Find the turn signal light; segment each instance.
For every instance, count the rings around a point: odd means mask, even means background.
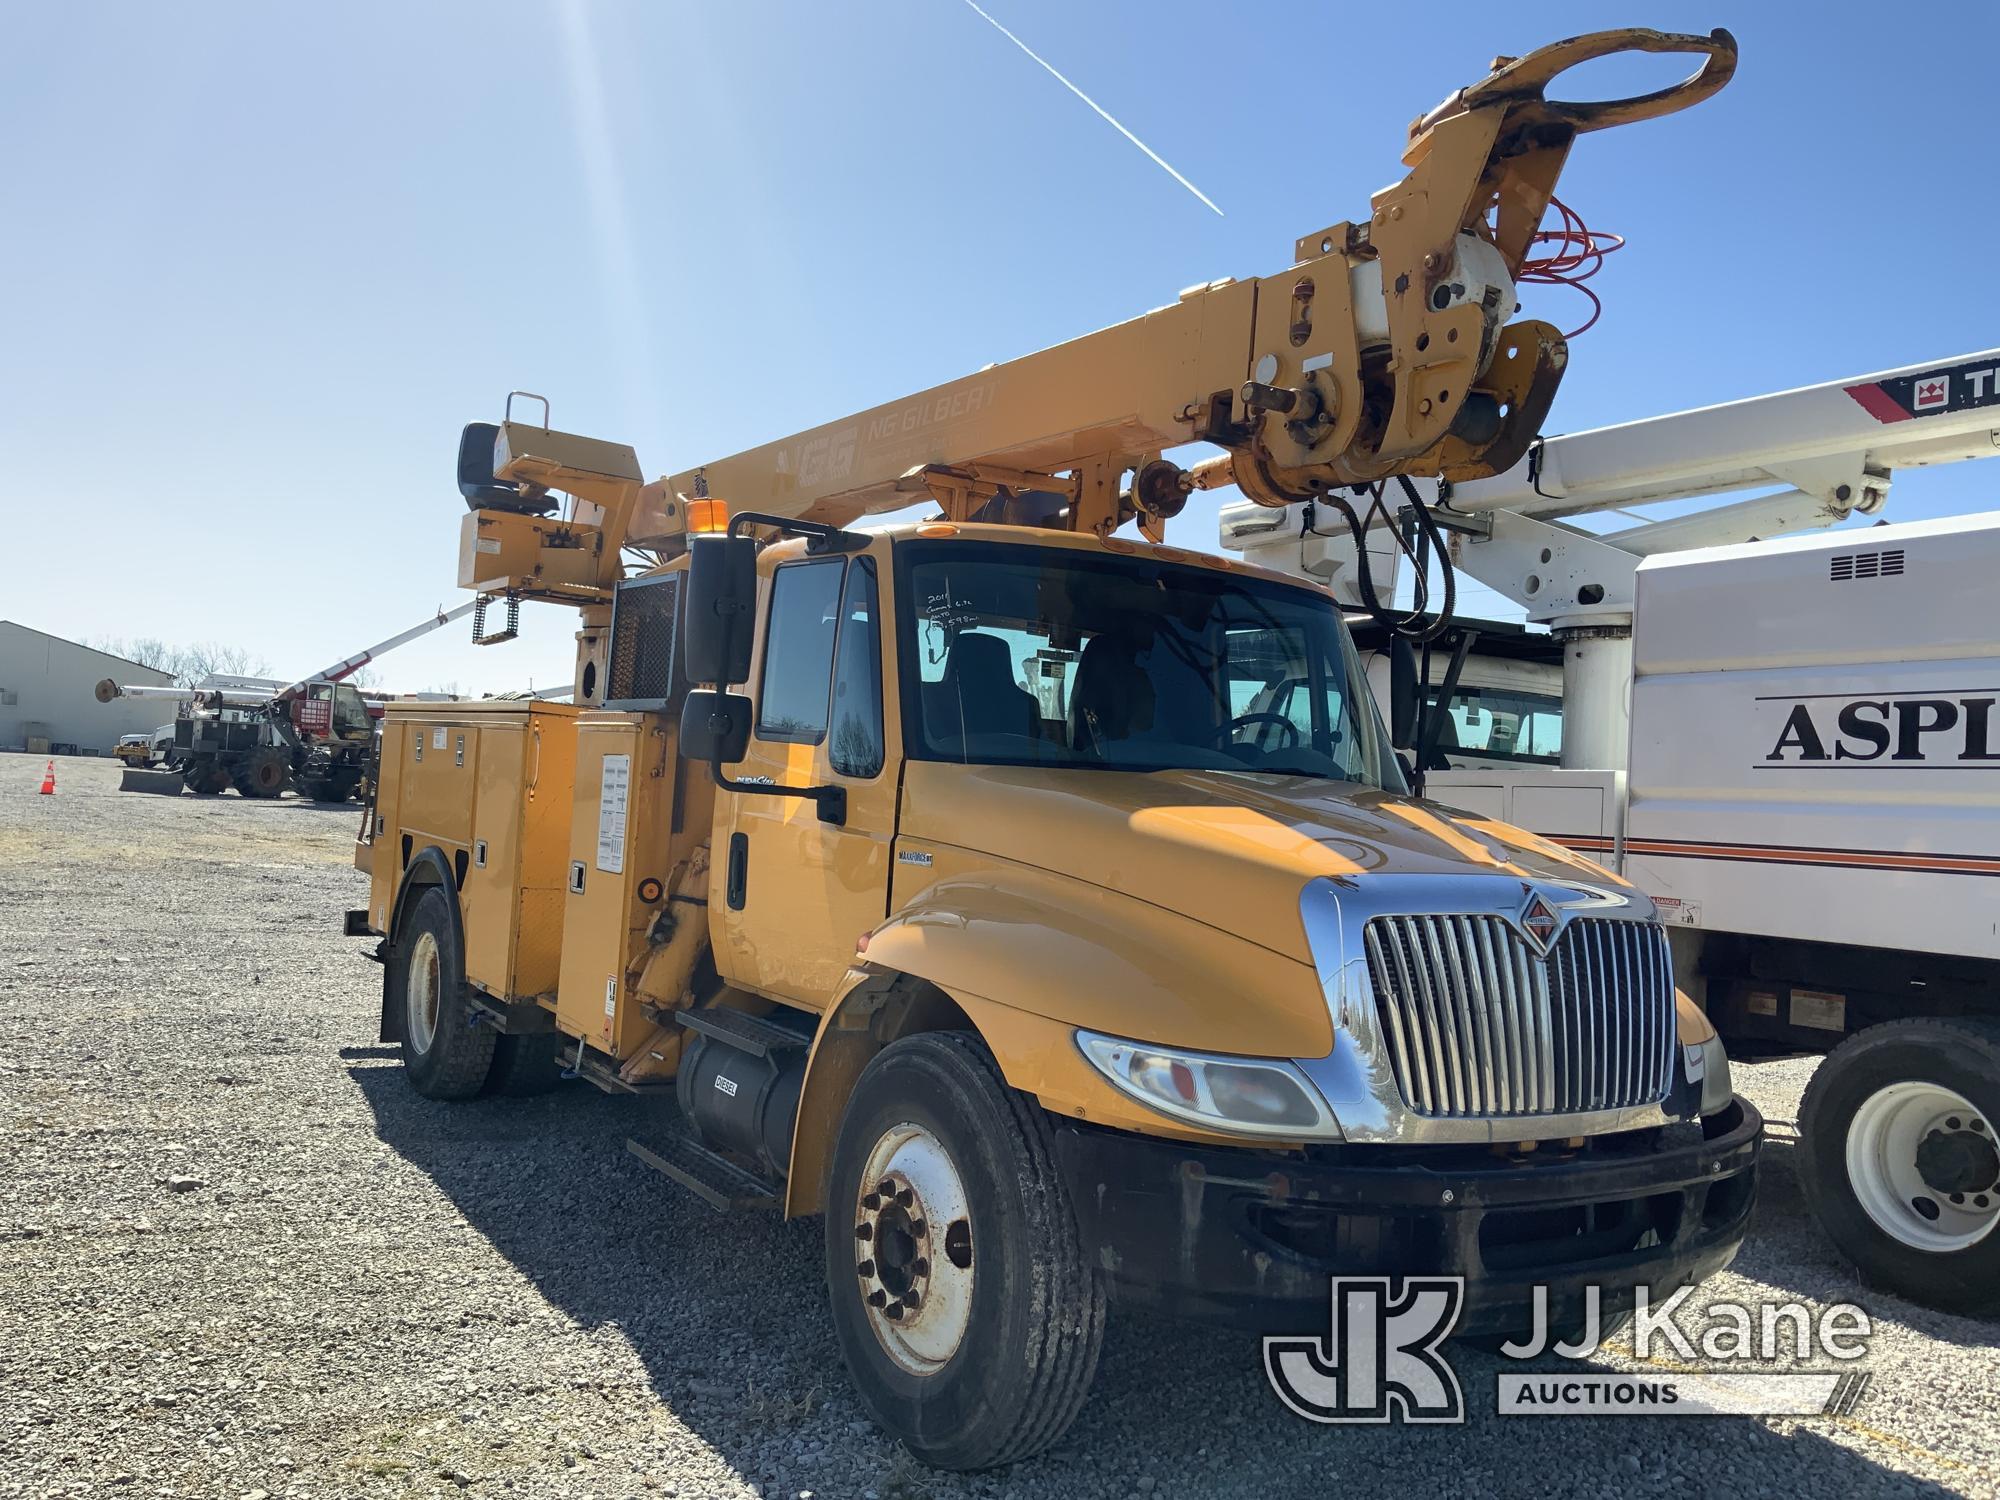
[[[687,502],[687,528],[690,533],[712,534],[726,532],[729,524],[729,514],[726,502],[712,498],[692,499]]]

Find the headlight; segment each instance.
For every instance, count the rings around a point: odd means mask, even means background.
[[[1291,1138],[1340,1136],[1338,1124],[1316,1090],[1291,1062],[1218,1056],[1148,1045],[1081,1030],[1077,1031],[1078,1044],[1086,1059],[1121,1091],[1153,1109],[1194,1124],[1236,1133]]]
[[[1690,1082],[1698,1085],[1700,1092],[1699,1114],[1706,1116],[1719,1112],[1731,1102],[1733,1090],[1728,1059],[1720,1037],[1712,1034],[1703,1042],[1682,1044],[1685,1069]]]

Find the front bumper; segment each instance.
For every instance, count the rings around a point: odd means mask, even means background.
[[[1478,1148],[1316,1147],[1300,1153],[1205,1147],[1058,1122],[1056,1146],[1091,1256],[1108,1274],[1115,1296],[1179,1315],[1267,1332],[1303,1332],[1326,1323],[1331,1276],[1463,1276],[1467,1289],[1458,1334],[1522,1332],[1530,1325],[1534,1287],[1546,1286],[1552,1327],[1582,1316],[1588,1286],[1597,1285],[1605,1319],[1630,1308],[1641,1285],[1656,1299],[1716,1272],[1733,1260],[1748,1227],[1763,1120],[1741,1096],[1708,1120],[1593,1140],[1582,1151],[1502,1159]]]

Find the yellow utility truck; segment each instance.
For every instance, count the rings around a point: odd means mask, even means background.
[[[1576,133],[1692,103],[1729,76],[1732,40],[1619,31],[1508,60],[1412,127],[1409,178],[1376,196],[1369,218],[1307,235],[1281,275],[1207,284],[1130,323],[651,484],[625,446],[509,419],[465,430],[460,583],[517,625],[524,600],[579,609],[574,700],[392,704],[384,721],[379,784],[357,855],[372,883],[348,931],[379,937],[383,1027],[420,1092],[447,1100],[578,1076],[632,1099],[631,1151],[719,1209],[823,1216],[831,1310],[855,1384],[881,1423],[930,1463],[976,1468],[1033,1454],[1059,1437],[1087,1394],[1111,1298],[1295,1333],[1325,1327],[1331,1276],[1461,1276],[1460,1334],[1525,1328],[1539,1288],[1560,1327],[1727,1264],[1745,1232],[1761,1129],[1704,1019],[1674,989],[1665,934],[1647,897],[1560,846],[1414,798],[1395,744],[1409,742],[1417,676],[1407,643],[1386,728],[1332,597],[1292,578],[1158,541],[1190,490],[1227,479],[1272,504],[1422,475],[1504,470],[1532,438],[1567,355],[1553,328],[1512,318],[1514,276]],[[1702,54],[1695,79],[1639,101],[1559,105],[1542,88],[1567,63],[1629,48]],[[864,530],[865,515],[935,504],[931,519]],[[1223,451],[1191,469],[1163,455],[1195,441]]]

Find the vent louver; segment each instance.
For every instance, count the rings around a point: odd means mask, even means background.
[[[1850,581],[1902,575],[1905,570],[1905,555],[1903,549],[1888,549],[1879,551],[1837,554],[1830,558],[1830,581]]]

